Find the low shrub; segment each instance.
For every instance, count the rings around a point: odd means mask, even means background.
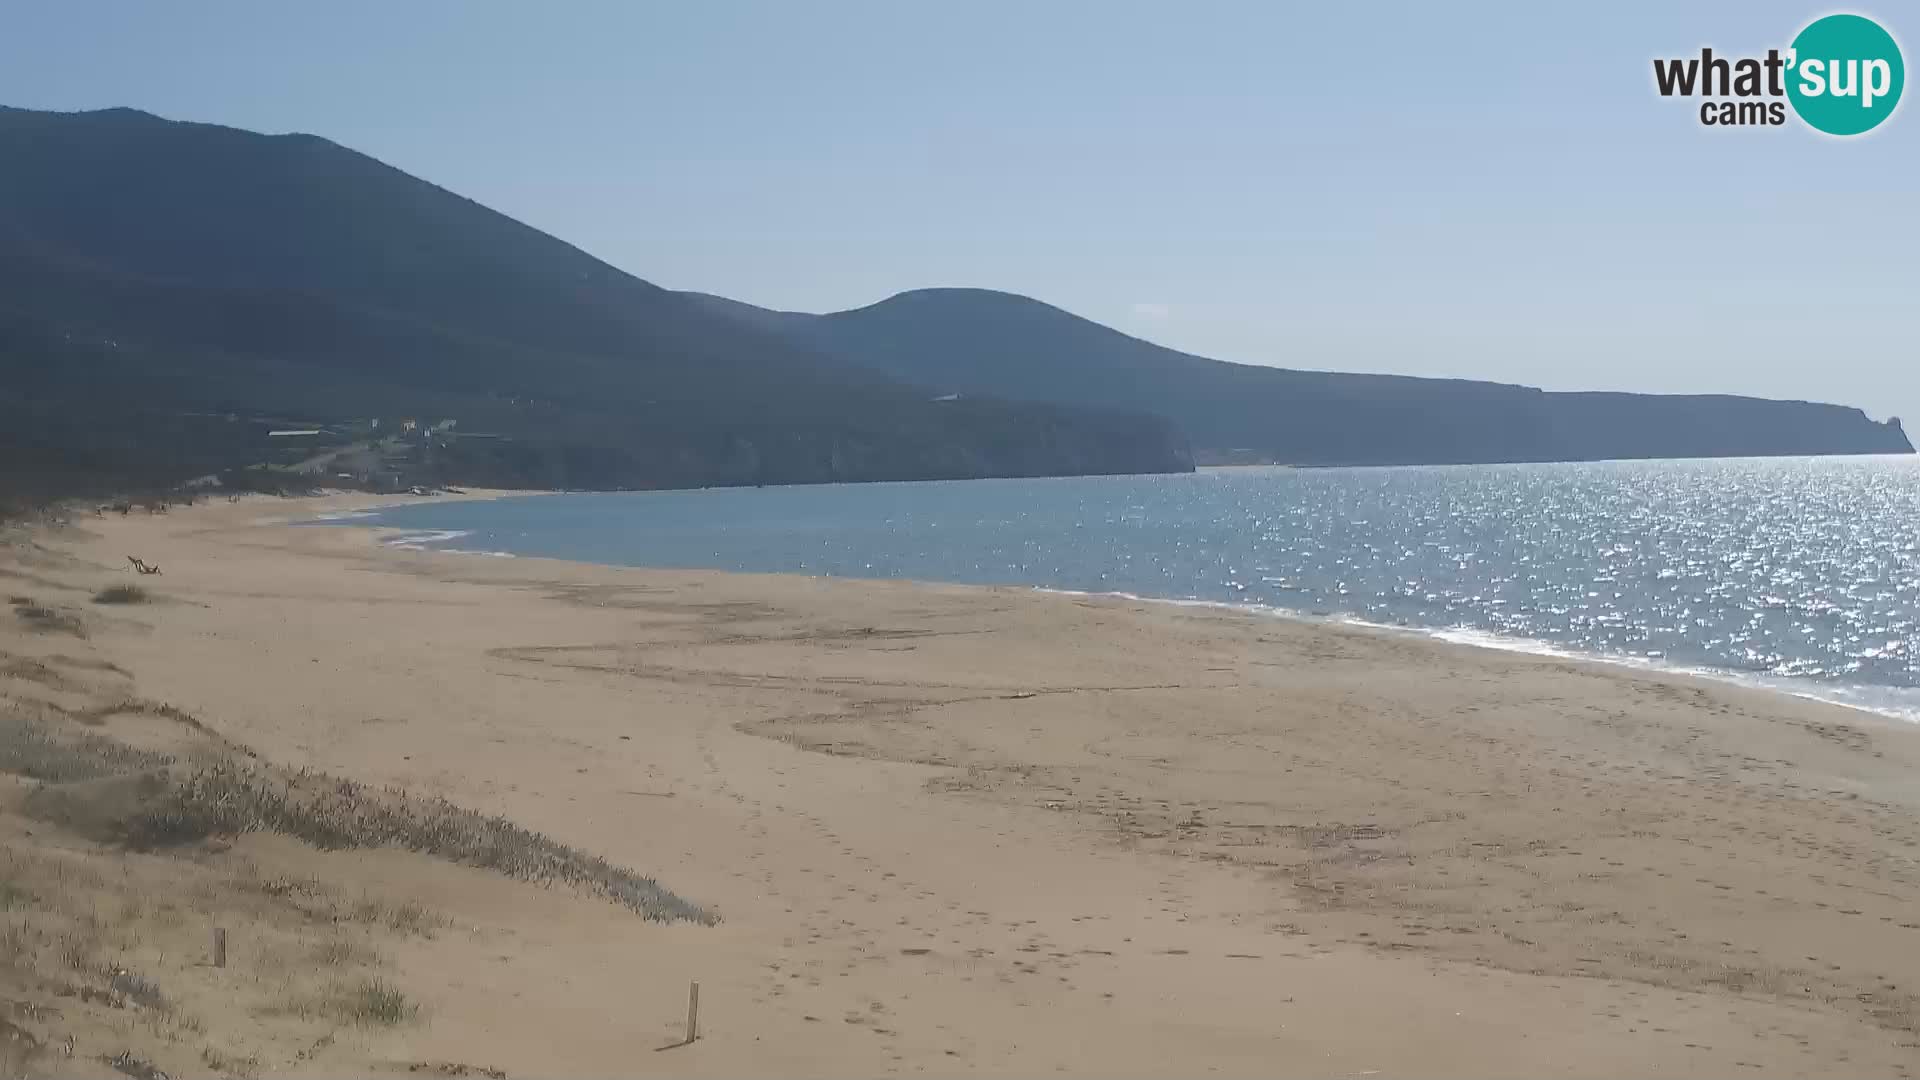
[[[417,1017],[419,1009],[400,989],[380,979],[370,978],[337,989],[329,1002],[332,1011],[342,1020],[363,1026],[392,1027]]]

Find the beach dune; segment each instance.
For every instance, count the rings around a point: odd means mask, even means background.
[[[91,520],[39,537],[44,565],[15,565],[8,585],[63,600],[86,622],[84,643],[12,630],[0,646],[16,657],[87,654],[125,675],[111,692],[167,703],[267,760],[501,815],[645,874],[719,916],[718,925],[654,924],[595,897],[389,852],[318,853],[283,838],[244,837],[239,846],[265,865],[384,884],[442,913],[439,930],[385,946],[391,978],[420,1008],[406,1024],[342,1035],[320,1050],[262,1043],[262,1067],[318,1074],[454,1061],[519,1075],[1016,1073],[1463,1076],[1907,1075],[1920,1058],[1920,734],[1896,720],[1719,683],[1221,610],[1018,590],[615,568],[392,550],[369,528],[286,528],[285,519],[372,502],[342,498],[196,506],[163,517]],[[139,607],[85,605],[90,591],[123,579],[129,553],[165,568]],[[687,992],[701,982],[703,1039],[675,1049]]]

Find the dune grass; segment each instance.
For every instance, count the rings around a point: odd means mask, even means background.
[[[87,732],[56,733],[45,723],[18,713],[0,712],[0,771],[50,783],[66,783],[107,778],[164,768],[173,762],[169,756],[139,749]]]
[[[419,1014],[419,1006],[392,984],[377,978],[369,978],[338,987],[328,1002],[329,1010],[341,1020],[361,1026],[374,1027],[393,1027],[413,1019]]]
[[[41,632],[63,633],[84,639],[87,635],[79,618],[75,615],[57,610],[26,597],[13,597],[13,609],[16,617],[30,629]]]
[[[312,949],[311,958],[314,963],[329,968],[369,966],[379,963],[379,953],[371,946],[346,938],[335,938],[320,943]]]
[[[263,831],[292,836],[322,849],[393,847],[427,854],[534,883],[573,885],[600,894],[654,921],[686,920],[710,925],[717,919],[650,879],[500,818],[465,809],[443,799],[424,799],[393,789],[380,790],[311,773],[296,777],[272,776],[259,769],[224,760],[174,780],[160,796],[148,801],[126,821],[123,841],[136,850],[171,846],[215,835]]]
[[[109,586],[96,592],[92,599],[95,604],[146,604],[152,599],[148,591],[139,585],[124,583]]]
[[[46,783],[27,798],[28,813],[137,850],[166,849],[216,836],[268,831],[297,838],[323,850],[390,847],[413,851],[538,884],[565,884],[596,893],[655,921],[718,922],[714,916],[662,887],[654,880],[496,816],[485,815],[437,798],[423,798],[395,789],[376,789],[312,772],[293,773],[226,755],[192,765],[85,731],[52,731],[44,722],[19,713],[0,713],[0,770]],[[417,912],[383,912],[378,920],[399,929],[422,929]],[[204,731],[198,721],[180,712],[183,723]]]

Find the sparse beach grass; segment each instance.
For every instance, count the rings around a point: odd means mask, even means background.
[[[416,852],[535,883],[570,885],[603,896],[652,920],[712,923],[715,917],[644,876],[500,818],[394,789],[377,789],[313,772],[293,773],[218,753],[184,766],[174,756],[140,749],[85,730],[54,731],[48,723],[16,711],[0,712],[0,770],[47,784],[27,797],[29,814],[135,850],[165,849],[220,836],[266,831],[292,837],[324,850],[391,847]],[[194,732],[210,734],[202,723],[179,709],[139,702],[139,709],[175,720]],[[419,922],[412,914],[388,912],[387,921]],[[132,704],[105,711],[133,711]]]
[[[16,618],[30,630],[43,633],[61,633],[84,639],[87,635],[83,624],[77,615],[56,609],[24,596],[17,596],[10,599]]]
[[[716,922],[710,914],[663,888],[655,881],[495,816],[484,815],[440,799],[421,798],[395,789],[376,789],[315,773],[283,774],[231,761],[219,761],[168,781],[117,822],[118,840],[139,851],[195,842],[212,835],[271,832],[294,837],[323,850],[390,847],[422,853],[534,883],[572,885],[611,899],[654,921]]]
[[[423,1006],[391,966],[389,944],[432,938],[453,923],[448,913],[379,872],[362,877],[358,862],[319,876],[263,873],[250,850],[292,869],[324,851],[389,849],[543,885],[564,885],[614,902],[650,920],[712,922],[712,917],[651,880],[510,822],[436,799],[273,766],[179,707],[126,695],[132,676],[85,647],[50,653],[37,635],[88,636],[82,613],[17,593],[6,598],[14,614],[0,629],[13,636],[0,656],[0,1005],[0,1077],[41,1075],[65,1053],[134,1076],[179,1075],[185,1061],[225,1076],[255,1076],[288,1063],[261,1052],[268,1046],[329,1046],[341,1029],[388,1030],[418,1021]],[[106,605],[150,603],[153,595],[137,585],[122,583],[74,593]],[[212,927],[231,944],[222,972],[213,975]],[[298,842],[235,850],[246,834],[270,834]]]
[[[419,1012],[419,1005],[396,986],[379,978],[368,978],[336,988],[328,1003],[336,1015],[346,1021],[363,1026],[390,1027],[415,1019]]]
[[[123,776],[164,768],[174,761],[170,756],[136,748],[89,732],[73,730],[59,732],[46,722],[13,709],[0,709],[0,771],[51,784],[60,784]]]
[[[121,604],[144,604],[150,602],[151,594],[144,588],[138,585],[122,583],[109,586],[96,592],[92,598],[94,603],[110,605]]]

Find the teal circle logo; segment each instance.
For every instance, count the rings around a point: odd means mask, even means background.
[[[1859,135],[1874,128],[1892,114],[1900,99],[1904,85],[1904,62],[1894,37],[1873,20],[1854,14],[1834,14],[1818,19],[1804,28],[1793,41],[1789,61],[1787,95],[1796,113],[1814,129],[1836,136]]]

